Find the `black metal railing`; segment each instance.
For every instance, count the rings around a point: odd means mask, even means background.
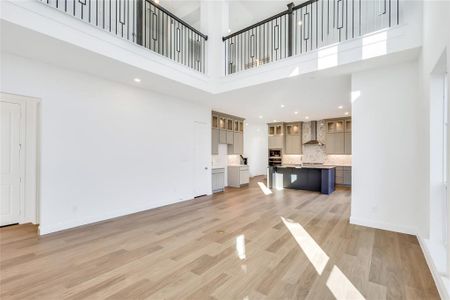
[[[294,55],[302,54],[325,46],[354,38],[372,32],[399,24],[400,14],[399,0],[310,0],[294,7],[292,3],[288,5],[288,9],[262,21],[231,34],[223,38],[225,50],[225,71],[226,75],[249,69],[264,64],[282,59]]]
[[[159,5],[150,0],[41,0],[42,2],[77,18],[132,42],[147,48],[157,53],[200,72],[205,73],[206,67],[206,42],[208,37],[200,32]]]

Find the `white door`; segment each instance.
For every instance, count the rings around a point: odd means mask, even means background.
[[[1,129],[1,134],[0,138],[1,146],[1,163],[0,167],[1,171],[0,194],[0,226],[19,223],[20,215],[20,142],[20,127],[21,109],[18,103],[0,102],[0,111],[1,117],[0,121]]]
[[[205,123],[194,122],[194,139],[195,143],[194,154],[194,161],[195,175],[194,190],[195,196],[200,196],[208,194],[210,191],[211,184],[210,155],[211,149],[209,137],[211,134],[211,128]]]

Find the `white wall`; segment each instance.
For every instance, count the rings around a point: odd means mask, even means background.
[[[41,135],[40,146],[41,160],[40,187],[41,223],[40,229],[42,234],[193,198],[194,162],[194,121],[204,122],[210,127],[210,108],[160,94],[40,63],[2,52],[1,91],[41,98],[40,117]],[[210,134],[205,146],[210,154]],[[210,177],[207,183],[210,191]]]
[[[250,122],[245,126],[244,135],[244,157],[248,158],[250,176],[266,175],[267,171],[268,159],[268,132],[267,125],[263,123],[254,123]]]
[[[425,172],[420,167],[426,159],[421,152],[421,145],[424,139],[419,134],[420,119],[424,117],[419,108],[419,80],[417,63],[411,62],[352,74],[352,119],[353,123],[352,142],[352,195],[351,222],[362,225],[415,234],[421,221],[420,205],[423,200],[424,192]]]
[[[441,112],[436,110],[436,100],[431,96],[433,95],[431,87],[433,83],[432,74],[440,58],[446,57],[446,67],[447,73],[450,69],[450,35],[448,31],[450,27],[450,1],[423,1],[423,40],[422,53],[419,64],[421,72],[421,100],[420,109],[424,112],[423,124],[421,133],[425,139],[425,156],[429,159],[423,164],[423,169],[427,174],[427,179],[424,183],[426,190],[426,194],[420,208],[421,214],[424,221],[419,237],[429,265],[434,277],[439,291],[442,298],[446,299],[450,298],[450,280],[448,276],[441,276],[437,270],[450,270],[450,252],[448,249],[441,251],[436,250],[444,247],[439,245],[439,239],[433,231],[440,224],[436,224],[434,217],[441,212],[438,211],[440,205],[437,205],[439,200],[436,196],[436,188],[438,184],[439,176],[435,174],[439,173],[440,166],[435,164],[440,162],[434,158],[439,146],[439,132],[436,131],[437,122],[436,118]],[[447,215],[450,216],[450,207],[448,207]],[[448,240],[450,240],[450,230],[448,230]],[[447,194],[450,200],[450,189]],[[450,175],[450,165],[447,174]],[[450,75],[448,84],[450,87]]]

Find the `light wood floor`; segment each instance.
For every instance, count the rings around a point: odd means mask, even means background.
[[[363,299],[438,299],[438,295],[417,240],[414,236],[350,225],[348,221],[350,209],[350,189],[339,189],[330,196],[311,192],[287,190],[265,195],[256,183],[263,178],[256,178],[246,188],[230,189],[226,192],[132,215],[97,224],[38,238],[35,226],[24,225],[0,229],[0,277],[0,299],[193,299]]]

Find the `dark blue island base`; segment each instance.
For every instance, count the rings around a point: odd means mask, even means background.
[[[268,188],[283,188],[296,189],[321,192],[323,194],[330,194],[335,191],[335,184],[336,168],[330,166],[320,167],[299,167],[277,166],[268,168]]]

